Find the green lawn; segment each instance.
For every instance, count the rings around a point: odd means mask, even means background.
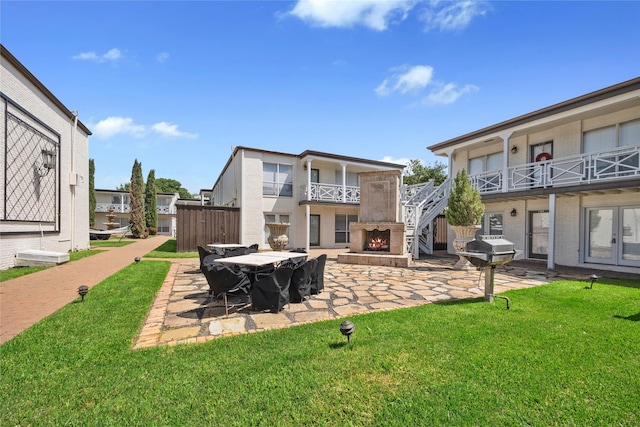
[[[118,238],[113,239],[105,240],[95,240],[91,241],[91,247],[120,247],[125,246],[131,244],[135,242],[135,240],[127,238],[121,240]]]
[[[131,351],[132,343],[169,268],[167,261],[145,261],[129,266],[90,290],[83,304],[77,300],[0,347],[0,412],[3,425],[138,425],[297,426],[301,425],[490,426],[635,426],[640,424],[640,362],[640,285],[631,281],[601,279],[592,289],[585,289],[587,283],[566,281],[505,293],[511,298],[512,310],[478,299],[374,313],[352,317],[356,329],[349,346],[339,332],[340,319],[284,329],[217,339],[204,343]]]
[[[39,271],[49,268],[51,268],[47,266],[39,266],[35,267],[19,267],[11,268],[4,270],[0,270],[0,282],[16,278]],[[102,252],[102,250],[96,249],[92,249],[88,250],[85,250],[73,252],[69,252],[70,258],[69,262],[73,261]]]
[[[145,257],[150,258],[199,258],[198,252],[190,252],[178,253],[176,252],[177,246],[177,241],[175,238],[171,238],[154,250],[145,255]]]

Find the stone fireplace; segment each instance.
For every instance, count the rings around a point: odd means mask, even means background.
[[[400,190],[401,182],[401,176],[399,171],[377,171],[360,173],[360,192],[361,196],[359,212],[359,222],[350,224],[350,252],[338,255],[338,262],[354,264],[382,265],[393,266],[408,266],[410,257],[406,249],[406,226],[401,220]]]

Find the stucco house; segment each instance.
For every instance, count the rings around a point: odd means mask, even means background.
[[[32,250],[64,253],[89,248],[88,139],[92,132],[79,120],[77,111],[71,111],[2,45],[0,45],[1,61],[0,70],[1,124],[0,132],[3,142],[3,148],[0,152],[1,165],[0,172],[2,204],[0,204],[0,268],[5,269],[13,266],[17,254],[22,251]]]
[[[469,172],[472,183],[480,192],[486,207],[483,229],[484,234],[503,234],[524,252],[525,258],[543,260],[551,270],[557,265],[586,267],[640,273],[640,77],[547,107],[428,147],[434,154],[448,157],[450,178],[463,168]]]
[[[110,211],[116,216],[114,218],[115,228],[125,227],[129,225],[130,211],[130,197],[128,191],[97,189],[95,191],[96,196],[95,229],[102,230],[107,230],[108,216]],[[176,230],[176,205],[179,199],[179,193],[157,193],[156,197],[158,220],[157,234],[175,236]]]
[[[292,154],[239,146],[235,148],[211,190],[202,190],[210,198],[209,205],[240,207],[240,239],[242,244],[258,244],[263,249],[268,249],[269,228],[264,224],[271,222],[288,223],[289,248],[349,248],[349,223],[357,222],[360,197],[358,173],[362,172],[395,170],[402,172],[404,165],[331,154],[309,150],[296,154]]]

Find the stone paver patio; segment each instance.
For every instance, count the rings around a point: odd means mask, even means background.
[[[457,258],[450,257],[434,258],[420,260],[408,268],[339,264],[333,259],[327,259],[324,278],[325,288],[321,294],[312,296],[302,303],[288,305],[279,313],[252,311],[247,296],[230,297],[229,302],[243,305],[231,308],[227,318],[223,300],[210,301],[208,297],[208,284],[198,268],[198,260],[188,260],[173,264],[135,343],[134,348],[202,342],[224,336],[268,330],[318,321],[348,317],[356,314],[409,307],[448,300],[484,297],[484,278],[479,271],[472,267],[465,270],[452,270]],[[583,273],[562,273],[523,266],[517,266],[516,262],[496,268],[494,293],[499,293],[512,289],[532,287],[562,278],[571,279],[586,279]],[[501,300],[495,304],[505,304]]]

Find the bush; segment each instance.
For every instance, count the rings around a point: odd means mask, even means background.
[[[445,214],[448,224],[455,226],[468,226],[481,224],[485,209],[478,190],[472,187],[468,176],[464,168],[456,174],[453,186],[449,195],[447,209]]]

